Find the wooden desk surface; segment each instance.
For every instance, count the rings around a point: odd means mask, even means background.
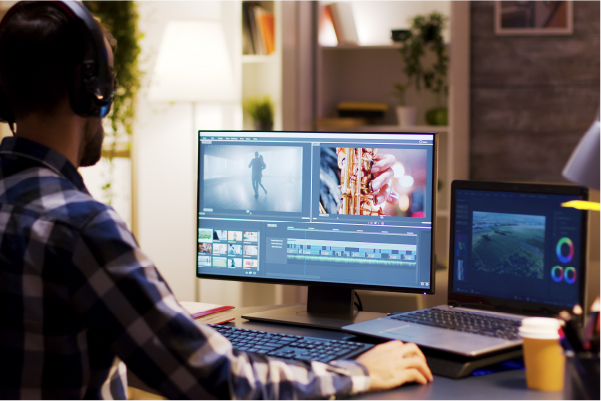
[[[361,394],[353,399],[509,399],[563,399],[563,392],[542,392],[527,390],[524,370],[514,370],[482,376],[476,376],[456,380],[438,376],[434,376],[434,381],[427,385],[408,384],[399,388],[384,392]],[[243,314],[264,311],[290,305],[240,308],[236,310],[236,320],[227,324],[236,327],[301,335],[332,339],[342,339],[349,334],[339,332],[308,328],[248,321],[239,317]],[[129,386],[154,393],[133,374],[128,372]]]

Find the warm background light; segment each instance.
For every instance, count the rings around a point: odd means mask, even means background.
[[[399,209],[404,212],[405,212],[409,209],[410,201],[409,196],[406,194],[401,194],[399,197]]]
[[[191,21],[176,20],[168,22],[162,39],[153,73],[152,82],[149,94],[150,100],[155,101],[184,102],[219,102],[239,100],[240,97],[235,85],[234,76],[222,25],[217,21]]]

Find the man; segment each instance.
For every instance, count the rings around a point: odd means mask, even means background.
[[[252,169],[252,183],[253,189],[255,193],[255,198],[259,197],[258,196],[258,188],[260,184],[262,175],[262,170],[266,167],[263,161],[260,157],[258,152],[255,152],[255,157],[250,162],[248,167]]]
[[[294,363],[233,351],[230,342],[210,328],[197,325],[179,305],[167,285],[113,209],[92,199],[76,169],[99,161],[103,136],[101,118],[75,114],[68,92],[85,53],[85,35],[73,34],[71,23],[53,4],[41,2],[23,7],[4,25],[0,34],[0,85],[16,118],[16,132],[14,137],[4,139],[0,145],[0,332],[0,398],[61,398],[126,398],[126,366],[149,386],[168,398],[308,398],[349,395],[360,391],[385,389],[413,381],[424,383],[433,379],[422,355],[416,345],[391,342],[378,346],[353,361]],[[108,63],[112,65],[112,52],[107,44]]]

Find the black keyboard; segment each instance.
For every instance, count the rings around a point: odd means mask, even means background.
[[[460,311],[446,310],[432,308],[413,312],[393,314],[389,316],[391,319],[422,324],[432,326],[477,334],[511,340],[519,339],[518,330],[521,324],[521,320],[479,314]]]
[[[253,353],[262,354],[278,358],[298,360],[310,360],[322,362],[327,362],[337,359],[350,359],[370,349],[374,345],[348,341],[333,340],[263,331],[239,328],[228,326],[207,324],[231,341],[234,349]]]

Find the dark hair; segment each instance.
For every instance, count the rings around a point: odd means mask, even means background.
[[[14,115],[21,117],[33,112],[51,113],[61,98],[66,95],[74,83],[75,70],[85,57],[88,40],[74,21],[70,21],[68,17],[54,5],[43,2],[32,2],[22,6],[10,17],[0,34],[0,84]]]

